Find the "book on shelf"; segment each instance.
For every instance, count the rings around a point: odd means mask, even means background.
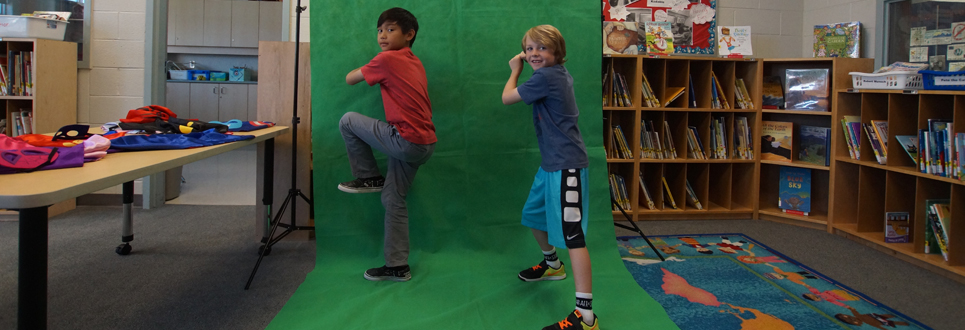
[[[645,199],[646,207],[650,210],[656,210],[656,206],[651,195],[650,194],[646,184],[644,178],[643,172],[641,172],[639,176],[639,180],[642,192]]]
[[[6,131],[6,119],[4,119],[0,118],[0,134],[7,134]]]
[[[611,147],[615,149],[612,153],[615,158],[620,159],[632,159],[633,157],[629,147],[629,143],[627,141],[620,125],[613,125],[611,129],[612,134]]]
[[[842,126],[851,159],[856,160],[860,160],[860,149],[861,129],[860,116],[851,116],[845,115],[841,121]]]
[[[868,138],[869,142],[872,147],[876,159],[879,164],[884,165],[887,163],[887,157],[884,153],[883,147],[880,140],[878,135],[875,130],[874,126],[871,124],[862,124],[865,131],[865,134]]]
[[[645,25],[647,52],[651,54],[655,54],[668,55],[674,53],[674,37],[672,31],[671,22],[644,22]]]
[[[888,136],[888,122],[880,120],[871,120],[870,122],[874,129],[876,135],[881,145],[884,156],[887,157]]]
[[[667,107],[674,101],[678,98],[685,93],[686,87],[666,87],[664,94],[664,100],[663,107]]]
[[[686,190],[689,204],[693,206],[699,210],[703,210],[703,208],[692,187],[689,182],[689,180],[685,180]]]
[[[677,159],[678,156],[673,139],[673,136],[667,121],[664,121],[663,126],[664,124],[664,144],[666,145],[664,158],[671,159]]]
[[[690,153],[690,159],[707,159],[707,156],[704,150],[703,145],[696,127],[692,126],[688,126],[687,134],[688,136],[688,150]]]
[[[749,92],[742,78],[737,78],[735,81],[735,85],[736,97],[737,99],[735,103],[742,109],[754,109],[754,104]]]
[[[762,160],[767,160],[791,162],[792,153],[791,155],[793,136],[793,122],[762,121],[761,152]]]
[[[689,78],[688,82],[689,86],[689,107],[692,108],[697,108],[697,104],[696,93],[694,86],[692,75],[690,75]]]
[[[646,75],[641,73],[641,76],[643,80],[642,89],[644,103],[644,107],[654,108],[655,107],[659,107],[660,104],[655,94],[650,85]]]
[[[917,167],[919,161],[918,157],[918,137],[913,135],[897,135],[896,139],[901,146],[909,156],[914,162]]]
[[[712,159],[728,159],[726,130],[724,126],[725,118],[723,117],[718,118],[712,118],[711,129],[711,145],[712,149],[711,156]]]
[[[764,76],[762,84],[762,109],[783,109],[785,106],[783,84],[780,76]]]
[[[713,72],[711,72],[711,79],[712,87],[711,85],[712,94],[711,92],[712,100],[712,108],[719,109],[732,109],[726,98],[724,91],[721,86],[719,80]]]
[[[617,204],[612,206],[612,211],[617,211],[621,208],[625,211],[631,211],[630,199],[627,193],[626,185],[623,177],[617,174],[610,173],[610,183],[611,195]]]
[[[799,152],[798,159],[805,162],[821,166],[830,166],[830,158],[828,155],[830,148],[830,143],[831,129],[826,127],[821,127],[802,125],[800,128],[800,143],[798,151]]]
[[[828,111],[829,99],[829,86],[828,81],[829,69],[787,69],[786,72],[785,109],[790,110],[813,111]]]
[[[718,40],[718,48],[717,46],[718,55],[723,56],[734,55],[749,56],[753,55],[751,40],[751,26],[717,26]]]
[[[750,160],[754,159],[753,150],[753,145],[754,141],[746,117],[740,116],[735,116],[734,133],[734,148],[735,156],[740,159]]]
[[[926,218],[928,222],[927,227],[930,227],[932,234],[937,245],[937,249],[942,255],[945,260],[948,261],[948,243],[949,241],[948,232],[950,220],[949,200],[944,199],[942,200],[926,200]],[[926,251],[927,254],[932,251]]]
[[[885,212],[885,234],[884,241],[887,243],[906,243],[910,242],[910,217],[909,212]]]
[[[22,128],[23,126],[22,134],[34,134],[32,127],[33,119],[33,115],[32,111],[22,109],[20,112],[20,117]]]
[[[22,113],[14,111],[11,115],[11,120],[13,121],[12,126],[13,130],[11,135],[8,136],[12,137],[15,137],[24,134],[23,131],[22,121],[20,117]]]
[[[851,22],[844,22],[825,25],[814,25],[813,57],[819,58],[824,57],[835,57],[860,58],[860,22],[855,21]]]
[[[811,189],[811,169],[785,166],[780,166],[779,193],[778,207],[788,213],[792,213],[807,216],[811,210],[811,201],[810,197]]]
[[[668,205],[673,209],[678,209],[678,208],[673,197],[672,193],[666,180],[664,176],[661,178],[663,185],[663,189],[665,196],[664,202]]]
[[[641,123],[641,140],[642,158],[653,159],[658,159],[673,158],[668,154],[666,145],[660,139],[660,135],[655,128],[652,121],[643,120]]]

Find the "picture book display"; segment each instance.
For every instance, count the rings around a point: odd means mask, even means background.
[[[829,107],[829,86],[828,81],[829,69],[786,69],[786,75],[785,104],[785,109],[790,110],[817,111],[828,111]]]
[[[718,55],[723,56],[734,55],[749,56],[753,55],[751,40],[751,26],[718,26],[717,30],[718,38]]]
[[[793,122],[762,121],[761,144],[761,160],[767,160],[791,162],[792,153],[791,155],[793,136]]]
[[[827,127],[819,127],[802,125],[800,128],[799,140],[800,140],[798,159],[802,161],[817,165],[826,166],[830,166],[830,158],[828,155],[830,148],[830,141],[831,129]]]
[[[855,21],[853,22],[845,22],[826,25],[815,25],[814,30],[813,57],[837,57],[860,58],[860,22]]]
[[[762,90],[763,102],[762,109],[783,109],[785,105],[784,96],[784,89],[781,77],[777,76],[765,76],[763,79],[763,86]]]
[[[674,41],[674,36],[671,31],[671,22],[646,22],[645,24],[647,52],[653,54],[660,54],[667,55],[673,53]]]
[[[634,22],[623,22],[603,21],[603,42],[604,40],[603,51],[604,54],[627,54],[634,55],[645,51],[644,38],[643,33],[638,33],[638,24]]]
[[[778,207],[782,209],[785,213],[789,213],[807,216],[811,210],[811,201],[810,197],[811,187],[811,169],[783,166],[781,166],[780,170]]]
[[[910,217],[908,212],[887,212],[885,215],[885,243],[909,243],[910,223]]]
[[[897,135],[896,138],[898,142],[908,155],[914,161],[915,165],[918,165],[918,137],[911,135]]]
[[[716,10],[719,0],[602,0],[602,13],[603,21],[626,22],[636,23],[642,36],[646,22],[657,22],[668,23],[666,30],[675,42],[666,44],[670,48],[655,54],[698,54],[713,55],[717,50]]]

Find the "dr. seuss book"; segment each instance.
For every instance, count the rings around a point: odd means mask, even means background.
[[[779,196],[778,206],[786,212],[802,215],[809,215],[811,204],[810,196],[811,188],[811,169],[783,166],[780,167]]]
[[[826,25],[816,25],[814,28],[813,57],[838,57],[859,58],[860,42],[860,23],[856,21],[852,22],[845,22]]]
[[[638,24],[634,22],[625,22],[603,21],[603,54],[628,54],[633,55],[638,54],[643,46],[643,37],[642,33],[638,32]]]
[[[778,161],[791,162],[791,158],[793,123],[789,122],[762,121],[761,144],[761,148],[762,160],[774,160]]]
[[[717,26],[718,40],[718,55],[724,56],[729,55],[739,55],[748,56],[753,55],[751,43],[751,26]]]
[[[674,37],[672,33],[670,22],[645,22],[646,41],[647,47],[647,52],[653,54],[662,54],[666,55],[674,52],[674,44],[673,46]]]
[[[830,149],[830,141],[831,129],[826,127],[807,126],[802,125],[800,129],[800,136],[799,134],[800,143],[798,151],[799,153],[799,160],[817,165],[826,166],[830,166],[830,158],[827,156]]]
[[[790,110],[817,111],[828,111],[829,107],[829,86],[828,81],[829,69],[786,69],[786,75],[785,104],[785,109]]]
[[[887,212],[885,215],[885,236],[884,238],[886,243],[905,243],[909,242],[910,222],[910,217],[908,212]]]

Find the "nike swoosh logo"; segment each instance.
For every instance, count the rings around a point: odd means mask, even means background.
[[[566,236],[567,241],[568,240],[571,240],[579,235],[580,234],[576,234],[571,236]]]

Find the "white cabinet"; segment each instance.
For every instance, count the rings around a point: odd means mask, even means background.
[[[168,46],[236,47],[257,48],[259,40],[277,41],[281,40],[282,20],[284,14],[282,2],[274,1],[204,0],[169,0],[168,17]]]
[[[166,95],[167,107],[177,114],[178,118],[195,119],[206,122],[215,121],[225,121],[233,119],[239,119],[244,121],[255,120],[254,116],[256,111],[257,95],[257,84],[207,83],[194,83],[168,82]]]

